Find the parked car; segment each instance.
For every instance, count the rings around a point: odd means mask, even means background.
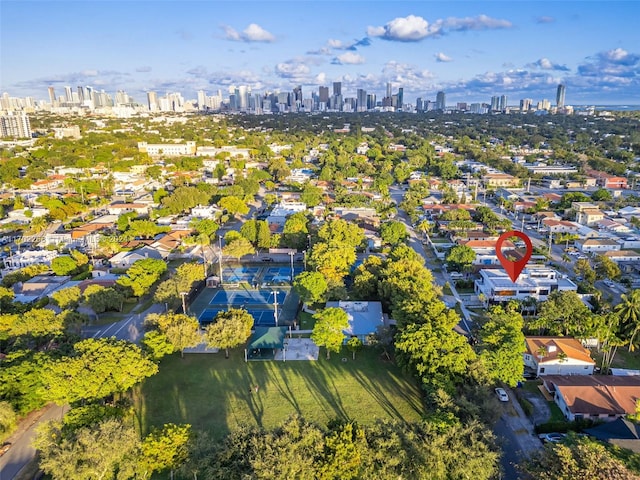
[[[566,438],[566,434],[562,433],[552,432],[553,433],[549,433],[539,434],[538,436],[543,443],[557,443],[562,441]]]
[[[603,282],[606,286],[610,287],[614,287],[615,285],[615,283],[613,281],[609,280],[604,280],[604,282]]]
[[[269,257],[264,257],[260,260],[263,262],[273,262],[273,258]]]
[[[462,273],[456,272],[451,272],[450,275],[452,279],[460,279],[464,278],[464,275]]]
[[[498,398],[501,402],[508,402],[509,400],[509,398],[507,392],[502,388],[495,388],[496,396],[497,394]]]

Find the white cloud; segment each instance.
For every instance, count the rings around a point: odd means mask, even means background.
[[[369,27],[366,33],[370,36],[378,36],[388,40],[405,41],[405,42],[418,41],[437,32],[430,27],[428,22],[422,17],[413,15],[405,17],[399,17],[392,20],[383,27]]]
[[[628,56],[628,52],[625,50],[621,48],[616,48],[616,49],[605,52],[605,53],[601,55],[608,60],[612,61],[617,62],[624,59]]]
[[[365,63],[365,58],[358,54],[350,51],[335,57],[332,63],[341,65],[346,64],[361,64]]]
[[[264,42],[269,43],[275,41],[275,36],[257,24],[251,23],[246,29],[241,32],[239,32],[233,28],[227,25],[222,26],[223,29],[228,40],[248,42]]]
[[[98,75],[98,71],[96,70],[85,70],[81,72],[81,75],[90,77],[94,77]]]
[[[512,23],[506,20],[496,19],[484,15],[480,15],[476,17],[468,17],[460,18],[450,17],[443,21],[442,22],[443,27],[448,30],[457,31],[478,30],[495,29],[508,28],[512,27]]]
[[[331,48],[336,48],[338,49],[343,48],[344,45],[342,41],[334,39],[330,39],[327,41],[327,45]]]
[[[569,71],[568,67],[564,65],[557,64],[553,62],[547,58],[544,57],[530,64],[526,65],[529,68],[538,68],[544,70],[550,70]]]
[[[309,75],[310,71],[309,67],[303,63],[292,60],[288,60],[290,61],[278,63],[275,67],[275,72],[279,77],[300,80],[307,77]]]
[[[409,15],[406,17],[399,17],[392,20],[383,26],[371,27],[367,27],[367,35],[374,37],[380,37],[384,39],[393,41],[412,42],[423,40],[425,38],[442,34],[447,32],[454,31],[483,30],[492,29],[508,28],[512,27],[512,23],[506,20],[492,18],[485,15],[481,15],[474,17],[466,17],[462,18],[452,17],[437,20],[431,24],[421,16]]]
[[[322,72],[315,76],[315,82],[318,84],[322,84],[326,83],[326,74],[323,72]]]
[[[453,61],[453,59],[445,54],[441,52],[439,52],[435,54],[436,61],[439,62],[449,62]]]

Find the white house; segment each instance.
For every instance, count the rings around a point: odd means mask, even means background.
[[[50,266],[53,259],[59,256],[58,251],[42,250],[31,250],[15,254],[4,258],[4,264],[6,269],[15,270],[28,266],[36,264],[42,264]]]
[[[483,294],[486,299],[491,302],[505,302],[511,300],[523,300],[532,297],[539,301],[546,300],[553,291],[563,291],[568,290],[577,291],[577,285],[564,276],[560,275],[557,271],[543,265],[527,265],[515,282],[511,280],[504,269],[484,269],[479,272],[480,278],[475,281],[474,290],[477,295]]]
[[[109,261],[114,268],[129,268],[134,263],[139,260],[150,258],[162,260],[163,256],[155,249],[146,246],[136,250],[125,252],[121,252],[113,256]]]
[[[584,253],[598,253],[610,251],[614,251],[621,250],[621,246],[619,242],[614,240],[601,238],[597,239],[593,238],[585,239],[576,240],[575,244],[578,249],[579,250]]]
[[[525,341],[526,350],[524,354],[524,362],[525,366],[535,371],[538,376],[551,375],[592,375],[596,363],[591,358],[589,350],[583,346],[581,342],[571,337],[558,337],[526,336]]]
[[[196,218],[203,219],[214,219],[217,214],[221,214],[222,210],[215,206],[211,205],[206,206],[198,205],[191,210],[191,215]]]

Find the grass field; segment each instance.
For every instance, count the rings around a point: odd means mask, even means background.
[[[268,361],[244,363],[242,350],[231,351],[231,359],[226,360],[223,354],[191,354],[182,359],[176,354],[162,360],[159,373],[134,390],[133,399],[140,429],[146,434],[152,427],[168,423],[190,423],[193,428],[208,431],[216,438],[220,438],[241,425],[256,425],[268,428],[276,426],[292,414],[300,414],[308,420],[324,425],[332,419],[354,419],[361,423],[370,423],[379,418],[415,421],[419,419],[423,410],[420,391],[414,380],[392,363],[381,360],[376,351],[364,349],[353,362],[350,353],[333,354],[330,361],[325,360],[323,348],[320,360],[283,362]],[[257,384],[259,388],[257,393],[251,389]]]

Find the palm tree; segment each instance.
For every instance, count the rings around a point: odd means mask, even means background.
[[[620,321],[624,333],[629,341],[628,351],[630,352],[635,350],[635,343],[636,338],[640,332],[640,290],[634,289],[629,295],[623,294],[621,296],[621,302],[613,309]]]

